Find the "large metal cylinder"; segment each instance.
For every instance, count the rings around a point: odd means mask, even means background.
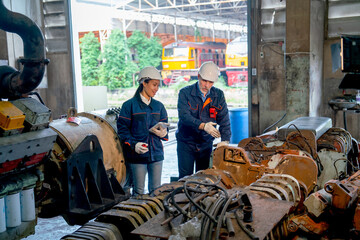
[[[106,170],[113,168],[116,172],[116,178],[122,185],[124,182],[126,173],[125,162],[120,141],[117,134],[116,125],[116,114],[106,114],[106,110],[101,111],[79,113],[77,116],[81,123],[77,124],[67,122],[67,119],[59,119],[50,123],[50,127],[59,134],[54,149],[59,159],[66,160],[66,152],[71,154],[79,145],[86,136],[90,134],[95,135],[99,141],[103,151],[103,159]]]

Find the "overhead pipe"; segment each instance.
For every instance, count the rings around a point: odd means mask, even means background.
[[[33,90],[40,84],[45,72],[45,67],[49,62],[49,60],[45,58],[45,53],[44,38],[40,29],[34,21],[22,14],[10,11],[6,8],[2,0],[0,0],[0,29],[9,32],[15,33],[19,35],[23,41],[24,49],[24,58],[20,60],[24,67],[21,72],[9,66],[0,66],[0,98],[16,98]]]

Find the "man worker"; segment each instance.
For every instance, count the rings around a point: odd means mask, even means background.
[[[179,119],[177,133],[176,131],[179,179],[185,176],[193,174],[195,162],[196,166],[196,171],[207,169],[209,165],[214,139],[221,137],[221,142],[217,144],[217,147],[228,144],[231,136],[230,123],[228,110],[223,91],[213,86],[218,79],[219,73],[219,68],[214,62],[205,62],[200,67],[198,73],[198,82],[189,86],[182,88],[179,93],[178,102],[178,113]],[[219,131],[216,127],[217,123],[219,126]]]

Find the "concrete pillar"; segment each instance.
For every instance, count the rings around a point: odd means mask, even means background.
[[[286,53],[285,57],[286,99],[286,110],[287,114],[286,118],[287,122],[302,116],[309,116],[309,106],[310,78],[309,74],[310,64],[310,0],[293,0],[291,1],[287,1],[286,6]]]

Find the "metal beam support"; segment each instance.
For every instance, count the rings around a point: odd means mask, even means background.
[[[194,26],[196,23],[199,28],[208,29],[212,29],[213,27],[209,22],[214,24],[215,30],[225,31],[228,29],[227,25],[230,25],[230,31],[243,33],[246,32],[246,28],[239,24],[241,23],[235,24],[229,23],[225,24],[220,22],[200,20],[201,19],[191,19],[183,17],[176,17],[158,14],[154,15],[147,13],[138,13],[130,11],[124,11],[118,10],[114,17],[121,19],[139,21],[151,21],[155,23],[172,24],[176,23],[177,25],[188,26]]]
[[[157,7],[155,6],[147,0],[144,0],[145,2],[153,8],[157,9]]]
[[[131,20],[130,21],[126,26],[125,29],[126,27],[125,31],[128,29],[126,28],[130,28],[129,27],[132,23],[134,20],[133,19]]]
[[[215,42],[215,32],[214,23],[212,23],[213,28],[212,29],[213,42]]]
[[[187,1],[190,3],[186,4],[183,4],[177,5],[175,0],[172,4],[171,4],[169,0],[166,1],[170,3],[170,5],[168,6],[158,6],[158,0],[156,0],[156,2],[154,6],[149,0],[143,0],[151,7],[149,8],[141,8],[141,0],[139,0],[139,11],[159,10],[165,9],[178,8],[189,8],[201,6],[211,6],[216,9],[219,9],[221,5],[229,3],[232,3],[245,2],[248,0],[222,0],[224,1],[217,0],[205,2],[197,2],[197,0],[191,0]]]
[[[187,11],[185,13],[203,12],[217,11],[216,9],[212,9],[208,8],[210,9],[203,9],[199,10]],[[244,11],[245,14],[246,12],[247,6],[241,6],[237,8],[231,7],[226,7],[220,9],[222,10],[224,10],[233,9],[234,11],[238,11],[241,7],[242,8],[246,9]]]
[[[174,26],[174,32],[175,42],[177,42],[177,25],[176,24],[172,25]]]
[[[157,23],[155,27],[153,25],[152,18],[151,16],[151,21],[149,22],[148,20],[147,22],[150,26],[151,32],[150,33],[152,38],[154,36],[154,32],[156,31],[160,24],[161,23]]]

